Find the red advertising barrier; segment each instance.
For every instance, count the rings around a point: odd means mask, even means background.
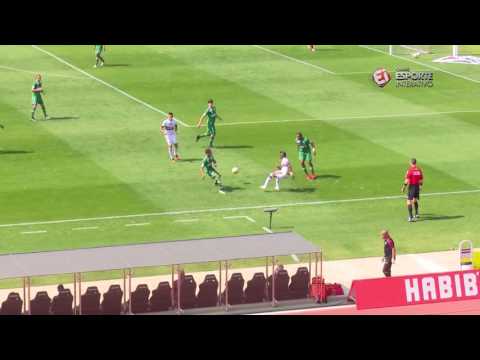
[[[392,307],[466,300],[480,299],[480,271],[470,270],[472,271],[463,271],[439,273],[404,276],[397,277],[356,280],[352,282],[350,291],[348,297],[354,300],[359,310],[366,309]]]

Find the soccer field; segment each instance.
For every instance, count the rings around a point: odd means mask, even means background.
[[[107,46],[106,67],[94,69],[94,45],[82,46],[0,46],[0,123],[6,126],[0,133],[0,205],[0,253],[25,252],[260,233],[267,224],[264,207],[279,206],[273,225],[273,231],[294,230],[322,248],[327,259],[381,256],[382,246],[378,232],[388,227],[397,243],[399,254],[453,249],[463,239],[479,240],[480,228],[478,205],[480,198],[480,67],[473,65],[432,63],[433,54],[414,59],[405,55],[394,57],[378,51],[379,47],[343,46],[318,46],[316,53],[308,52],[305,45],[285,46]],[[200,179],[200,163],[208,140],[195,141],[195,136],[206,130],[194,127],[212,97],[224,122],[218,121],[215,154],[227,194],[220,194],[208,179]],[[381,90],[370,80],[374,70],[381,67],[393,72],[399,68],[434,71],[434,88],[396,88],[393,82]],[[425,174],[419,222],[408,224],[404,197],[400,190],[410,157],[416,157]],[[295,132],[301,131],[319,146],[315,165],[320,178],[314,181],[305,180],[298,162],[295,140]],[[277,162],[279,150],[287,151],[297,177],[283,181],[280,193],[258,189]],[[169,161],[159,126],[170,110],[180,122],[178,137],[183,160],[176,163]],[[46,106],[52,120],[30,122],[30,89],[36,72],[42,73]],[[240,167],[239,175],[230,174],[233,166]],[[44,118],[38,109],[36,118]],[[239,262],[238,267],[253,263]]]

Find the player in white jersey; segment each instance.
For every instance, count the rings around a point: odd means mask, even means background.
[[[165,137],[166,142],[170,160],[174,161],[176,160],[180,160],[178,153],[178,145],[176,137],[176,134],[178,130],[178,126],[176,121],[173,115],[170,111],[166,120],[164,120],[161,126],[161,130]]]
[[[289,160],[288,160],[286,152],[280,151],[280,166],[266,178],[265,182],[261,189],[265,190],[272,179],[275,178],[275,190],[278,191],[280,190],[279,183],[280,180],[285,178],[289,176],[293,176],[293,172],[292,167]]]

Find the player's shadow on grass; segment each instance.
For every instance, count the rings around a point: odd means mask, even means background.
[[[221,149],[250,149],[254,147],[250,145],[227,145],[225,146],[217,146],[214,148]]]
[[[316,191],[316,189],[314,188],[291,188],[286,190],[287,192],[300,193],[312,193]]]
[[[235,191],[239,191],[244,190],[246,189],[242,187],[240,187],[225,186],[222,188],[222,192],[223,191],[227,193],[231,193]]]
[[[418,221],[430,221],[447,220],[451,220],[463,218],[465,217],[462,215],[453,216],[439,215],[427,213],[428,214],[420,214],[420,217]]]
[[[107,67],[128,67],[131,65],[129,64],[105,64],[102,66]]]
[[[189,158],[183,159],[182,157],[181,162],[191,163],[195,162],[199,162],[203,160],[200,158]]]
[[[7,155],[24,154],[29,154],[33,153],[33,151],[15,150],[0,150],[0,155]]]
[[[329,174],[326,174],[322,175],[317,175],[316,180],[327,179],[340,179],[341,177],[341,176]]]
[[[81,118],[77,117],[65,116],[67,117],[50,117],[48,121],[65,120],[77,120]]]

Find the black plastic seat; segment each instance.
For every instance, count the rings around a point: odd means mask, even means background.
[[[31,315],[50,315],[50,309],[52,301],[47,292],[43,291],[38,291],[35,297],[35,298],[30,301],[30,311]]]
[[[172,299],[171,292],[172,290],[170,286],[169,282],[160,282],[155,290],[153,290],[152,295],[150,299],[150,311],[153,312],[165,311],[169,310],[172,306]]]
[[[233,273],[230,279],[227,283],[228,293],[228,305],[235,305],[244,303],[244,290],[243,290],[245,282],[241,273]],[[226,292],[225,290],[222,294],[222,304],[225,304]]]
[[[101,294],[96,286],[92,286],[87,288],[86,292],[81,297],[81,311],[82,315],[98,315],[101,313],[100,308],[100,302]]]
[[[218,305],[218,282],[215,275],[211,274],[206,276],[204,280],[199,286],[199,292],[197,298],[197,307],[212,307]]]
[[[309,272],[307,267],[301,267],[296,270],[298,271],[291,277],[291,282],[289,286],[290,298],[295,299],[307,298],[309,289]]]
[[[247,286],[245,290],[245,303],[256,303],[263,302],[266,296],[266,279],[264,273],[255,273],[252,279],[247,282]]]
[[[59,294],[54,297],[52,301],[51,312],[55,315],[73,315],[73,296],[68,288],[64,290],[59,292]]]
[[[290,297],[289,288],[289,284],[290,278],[286,270],[279,270],[275,276],[275,299],[279,301],[284,300],[288,300]],[[268,299],[272,301],[272,276],[269,276],[267,281],[268,291]]]
[[[131,304],[131,309],[133,314],[141,313],[145,313],[149,311],[149,304],[150,290],[146,284],[141,284],[137,286],[134,292],[132,292]]]
[[[188,309],[196,307],[196,291],[197,285],[192,275],[185,275],[181,281],[181,285],[180,306],[183,309]],[[173,286],[174,307],[177,307],[178,301],[178,293],[177,280],[175,280]]]
[[[22,313],[22,308],[23,302],[19,294],[15,292],[10,292],[6,300],[2,302],[0,313],[3,315],[21,315]]]
[[[111,285],[106,293],[103,294],[103,299],[101,305],[101,310],[102,314],[107,315],[120,315],[122,311],[122,302],[123,292],[120,285]]]

